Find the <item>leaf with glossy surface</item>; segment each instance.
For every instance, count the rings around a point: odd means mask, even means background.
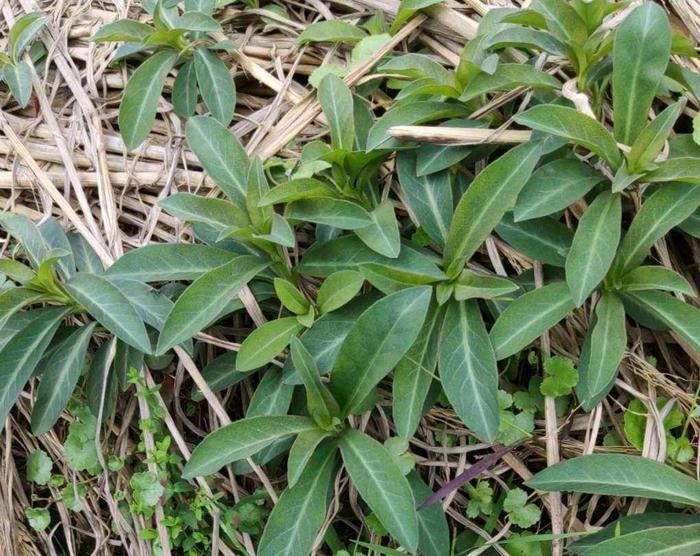
[[[598,195],[588,208],[580,220],[566,262],[566,278],[574,301],[577,306],[582,304],[590,294],[606,275],[614,258],[620,237],[621,215],[621,199],[619,195],[608,192],[603,192]]]
[[[345,466],[359,494],[393,537],[410,552],[416,551],[418,542],[418,526],[413,495],[408,483],[386,448],[370,437],[354,429],[348,429],[339,437],[339,444]]]
[[[364,282],[364,279],[361,273],[353,270],[337,271],[330,275],[321,285],[318,291],[316,302],[320,312],[327,313],[335,310],[341,307],[350,301],[360,290]]]
[[[193,59],[199,90],[206,105],[215,119],[225,126],[229,124],[234,114],[236,101],[236,91],[234,82],[224,62],[212,51],[203,47],[195,48]]]
[[[489,442],[493,441],[498,431],[500,421],[498,401],[498,372],[495,355],[480,313],[478,305],[475,301],[455,302],[448,304],[439,343],[439,371],[444,392],[460,419],[480,437]]]
[[[456,207],[448,233],[443,258],[449,274],[454,275],[460,271],[465,261],[470,258],[514,203],[520,191],[529,178],[540,156],[541,148],[535,141],[515,148],[490,164],[478,174]]]
[[[542,470],[525,483],[531,488],[547,491],[567,491],[616,496],[628,496],[649,498],[694,506],[700,505],[700,482],[664,464],[639,456],[616,454],[593,454],[566,460]]]
[[[653,3],[645,3],[632,11],[616,31],[613,50],[612,94],[616,139],[627,145],[632,145],[646,124],[648,113],[669,62],[671,46],[672,30],[665,11],[659,6]]]
[[[269,362],[283,350],[294,336],[304,328],[295,317],[284,317],[265,323],[258,327],[245,339],[240,348],[236,364],[238,371],[248,371],[260,367]]]
[[[159,337],[156,353],[160,355],[173,346],[187,340],[211,322],[212,316],[217,314],[221,307],[241,290],[240,289],[271,263],[255,256],[242,255],[202,275],[189,286],[180,296],[177,300],[167,319]]]
[[[380,254],[390,258],[394,258],[398,257],[401,247],[401,238],[397,220],[395,215],[393,203],[386,199],[369,214],[372,222],[369,226],[356,229],[355,233],[368,247]]]
[[[147,137],[155,121],[158,102],[166,78],[177,58],[177,54],[173,51],[165,50],[154,54],[139,66],[127,82],[119,111],[119,126],[122,137],[127,148],[132,149],[138,147]]]
[[[519,297],[509,304],[497,320],[490,332],[490,337],[497,359],[501,360],[518,352],[555,325],[574,309],[575,305],[571,297],[568,286],[563,282],[556,282],[531,291]]]
[[[258,452],[277,440],[312,430],[318,429],[312,419],[306,417],[292,416],[259,416],[241,420],[222,427],[206,436],[202,442],[193,450],[191,458],[183,470],[183,478],[190,478],[212,474],[225,465],[247,458]]]
[[[347,415],[358,409],[374,388],[398,362],[411,346],[419,333],[426,315],[432,292],[429,287],[412,287],[387,296],[376,302],[359,317],[351,329],[341,347],[331,373],[331,391],[339,404],[343,415]]]
[[[142,319],[127,297],[113,284],[103,277],[86,273],[78,273],[65,284],[66,291],[79,303],[101,324],[116,336],[126,343],[145,353],[151,353],[151,344]]]

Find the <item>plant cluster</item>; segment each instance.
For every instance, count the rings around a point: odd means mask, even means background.
[[[198,361],[205,349],[202,335],[211,332],[233,349],[216,357],[201,373],[209,391],[193,390],[193,403],[249,379],[256,387],[245,414],[199,441],[181,472],[161,422],[142,423],[156,439],[156,449],[130,478],[129,511],[150,518],[159,500],[165,500],[165,523],[174,546],[193,554],[209,550],[209,521],[202,526],[203,514],[246,512],[243,525],[255,534],[257,555],[308,555],[322,539],[334,553],[365,550],[395,555],[394,545],[410,553],[442,556],[482,545],[468,534],[453,535],[440,504],[418,505],[433,494],[419,471],[411,442],[424,416],[434,408],[450,409],[468,431],[472,444],[514,447],[528,442],[549,401],[562,418],[576,408],[595,412],[614,389],[626,353],[641,332],[671,333],[680,358],[700,354],[700,312],[694,305],[695,287],[669,263],[662,243],[699,237],[700,145],[690,129],[700,98],[699,75],[674,61],[695,54],[691,44],[674,34],[664,9],[650,2],[628,11],[626,2],[534,0],[527,9],[490,9],[453,71],[422,52],[383,56],[368,81],[353,91],[343,79],[357,62],[378,51],[411,17],[439,2],[405,0],[392,27],[376,15],[357,26],[338,20],[308,25],[298,42],[354,44],[348,67],[321,68],[311,79],[331,139],[306,142],[297,161],[251,157],[231,130],[236,90],[222,54],[235,49],[214,18],[214,2],[143,2],[153,23],[125,19],[103,26],[92,39],[121,43],[114,60],[143,59],[125,88],[119,114],[119,129],[129,149],[141,144],[153,126],[164,82],[176,70],[172,107],[186,122],[186,141],[223,197],[179,192],[160,200],[160,209],[192,226],[193,243],[153,244],[129,251],[106,269],[83,238],[48,218],[38,224],[19,214],[0,215],[15,257],[0,260],[0,418],[4,420],[31,376],[40,376],[30,419],[35,435],[51,430],[81,384],[89,409],[75,409],[66,457],[86,458],[78,425],[110,416],[120,391],[135,384],[158,417],[159,407],[137,369],[167,369],[174,357]],[[475,473],[456,486],[467,500],[465,515],[489,533],[505,522],[515,530],[502,543],[510,554],[539,554],[566,537],[531,533],[548,515],[531,491],[558,491],[656,499],[656,512],[627,516],[590,535],[573,538],[571,550],[581,554],[643,554],[652,543],[689,555],[700,548],[700,521],[682,509],[700,506],[700,485],[682,465],[697,457],[689,424],[697,409],[686,416],[680,408],[664,412],[667,464],[627,453],[599,453],[571,458],[543,469],[528,481],[486,479]],[[188,479],[248,473],[265,464],[286,470],[286,483],[268,516],[260,493],[233,505],[192,490]],[[668,400],[628,403],[623,430],[607,430],[605,445],[643,449],[648,413],[664,410]],[[21,104],[28,94],[8,79],[22,63],[17,59],[43,20],[36,15],[12,37],[3,75]],[[348,531],[329,501],[349,484],[365,516],[361,529]],[[37,451],[28,464],[29,479],[41,485],[52,481],[47,455]],[[496,240],[521,254],[530,268],[501,262],[489,248]],[[550,352],[550,334],[582,334],[584,340],[571,351]],[[392,423],[382,443],[366,424],[378,414]],[[419,140],[441,132],[480,139],[454,144]],[[377,90],[394,98],[379,118],[370,99]],[[27,518],[37,530],[48,526],[49,511],[37,507]],[[519,131],[515,144],[497,140],[506,126]],[[247,550],[224,524],[225,537],[241,552]],[[99,472],[93,453],[78,468]],[[439,441],[448,449],[456,440],[445,434]],[[413,135],[397,138],[399,125]]]

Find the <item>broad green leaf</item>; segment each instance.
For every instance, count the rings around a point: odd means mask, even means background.
[[[267,206],[275,204],[291,202],[304,199],[323,198],[333,197],[336,193],[332,187],[324,182],[313,178],[298,178],[281,184],[273,188],[263,196],[259,203],[259,206]]]
[[[370,264],[379,266],[412,276],[424,283],[432,283],[447,278],[429,256],[405,243],[401,245],[401,251],[398,257],[394,259],[384,257],[370,249],[356,237],[346,236],[316,245],[305,252],[301,264],[297,268],[300,272],[314,276],[326,277],[339,270],[356,270],[361,265],[366,265]]]
[[[43,300],[45,296],[42,292],[20,287],[16,288],[0,289],[0,330],[15,313],[24,307],[38,302]]]
[[[255,229],[260,229],[275,213],[271,207],[259,207],[260,200],[270,189],[269,185],[262,162],[259,157],[255,157],[250,166],[246,194],[246,204],[245,206],[252,224]]]
[[[222,32],[221,26],[219,24],[214,18],[209,15],[198,10],[191,10],[186,7],[186,11],[181,15],[178,22],[178,26],[188,30],[188,31],[203,32]]]
[[[401,238],[393,204],[390,200],[385,200],[376,207],[369,215],[372,222],[369,226],[356,229],[355,233],[368,247],[380,254],[390,258],[394,258],[398,257],[401,247]]]
[[[22,54],[29,44],[48,21],[45,15],[38,11],[25,14],[16,21],[10,30],[8,37],[8,50],[11,57],[15,62],[19,61]]]
[[[316,302],[320,312],[327,313],[335,310],[341,307],[350,301],[360,290],[364,282],[363,275],[359,272],[350,270],[336,272],[330,275],[322,284],[318,291]]]
[[[217,314],[221,307],[238,293],[242,287],[268,266],[269,262],[254,256],[242,255],[200,276],[178,298],[165,323],[159,337],[156,354],[162,354],[173,346],[191,337],[210,323],[213,316]]]
[[[434,101],[411,101],[394,106],[375,122],[369,132],[367,140],[366,151],[370,152],[379,148],[386,149],[395,149],[401,145],[401,141],[391,138],[388,132],[391,127],[402,125],[417,125],[431,121],[449,118],[463,117],[467,115],[465,105]]]
[[[536,218],[519,222],[514,222],[512,213],[507,213],[496,227],[495,232],[508,243],[523,254],[531,258],[553,266],[564,267],[574,236],[572,231],[556,219],[549,217]]]
[[[62,308],[52,308],[41,313],[38,318],[27,324],[16,333],[9,340],[0,350],[0,359],[3,363],[0,369],[0,427],[4,427],[5,420],[21,391],[32,374],[42,355],[49,344],[62,320],[70,313],[70,309]]]
[[[618,372],[618,367],[622,360],[627,340],[624,308],[621,301],[615,294],[605,293],[601,297],[596,307],[596,319],[592,330],[585,340],[579,363],[580,381],[581,386],[577,391],[586,409],[590,411],[611,389]]]
[[[479,160],[484,154],[489,153],[494,149],[490,146],[485,146],[480,149],[469,146],[455,146],[431,144],[427,143],[419,146],[416,151],[415,172],[409,170],[415,176],[421,177],[447,169],[469,156]],[[453,119],[444,122],[438,127],[461,128],[488,128],[488,122],[484,120]],[[407,159],[412,156],[413,151],[406,150],[400,152],[397,158],[397,165],[405,153]],[[397,166],[400,182],[401,180],[401,167]]]
[[[639,266],[628,273],[621,278],[619,283],[621,291],[627,292],[649,290],[662,290],[679,292],[691,296],[695,296],[696,292],[691,285],[684,277],[672,270],[661,266]]]
[[[198,11],[203,13],[207,15],[211,15],[214,11],[217,6],[217,0],[185,0],[184,5],[186,11]]]
[[[40,435],[50,430],[57,421],[68,403],[82,371],[95,323],[94,322],[77,329],[66,338],[53,353],[47,362],[38,390],[31,417],[31,423],[33,434]]]
[[[564,209],[583,197],[596,185],[605,180],[604,176],[596,171],[589,165],[574,159],[559,159],[542,166],[534,171],[531,177],[522,189],[514,209],[514,220],[518,222],[549,215]]]
[[[456,207],[449,230],[445,246],[443,259],[449,275],[456,275],[461,269],[465,261],[471,257],[514,203],[521,189],[529,178],[540,156],[541,148],[537,142],[530,142],[513,149],[490,164],[478,174]]]
[[[238,353],[236,365],[238,371],[248,371],[260,367],[274,359],[289,343],[294,336],[304,328],[295,317],[284,317],[266,323],[258,327],[244,340]]]
[[[112,364],[116,350],[117,337],[112,337],[100,345],[90,362],[84,388],[89,409],[95,417],[99,417],[101,411],[101,417],[103,421],[111,416],[116,402],[118,379],[112,371]]]
[[[39,267],[40,263],[45,260],[48,253],[48,247],[39,229],[32,220],[23,215],[10,212],[0,214],[0,225],[20,243],[31,264],[35,269]]]
[[[40,485],[47,485],[51,477],[51,473],[53,466],[53,462],[49,456],[43,450],[39,449],[32,452],[28,457],[26,463],[26,476],[27,480]]]
[[[318,449],[296,484],[286,488],[269,516],[256,553],[261,556],[306,556],[311,553],[318,533],[325,520],[329,494],[332,488],[337,465],[337,447],[333,442]]]
[[[84,237],[77,233],[69,232],[67,235],[75,261],[77,270],[79,271],[99,274],[103,272],[104,268],[103,264],[95,252]]]
[[[223,199],[211,198],[182,192],[174,194],[159,201],[159,205],[167,212],[176,217],[189,222],[200,222],[218,229],[238,228],[247,226],[249,222],[248,218],[244,211],[232,202]]]
[[[425,319],[431,295],[431,289],[427,287],[412,287],[387,296],[376,302],[359,317],[345,339],[336,358],[331,374],[331,391],[339,404],[343,415],[347,415],[358,409],[377,385],[399,361],[415,341]]]
[[[292,227],[283,216],[273,212],[271,217],[270,232],[269,234],[256,234],[252,236],[258,239],[263,239],[282,246],[293,248],[296,243],[295,233]]]
[[[75,259],[72,247],[70,242],[68,236],[56,219],[50,218],[42,222],[38,227],[41,235],[45,243],[49,249],[65,251],[67,254],[60,257],[56,262],[57,269],[63,278],[68,279],[74,274],[76,267]]]
[[[420,10],[424,9],[442,2],[444,0],[400,0],[396,17],[391,27],[391,34],[395,33]]]
[[[696,352],[700,353],[700,310],[693,306],[683,302],[672,296],[659,291],[639,291],[626,294],[639,303],[656,318],[672,329],[687,342]]]
[[[657,527],[611,538],[592,547],[585,552],[586,556],[604,556],[610,554],[621,556],[692,556],[700,552],[700,524],[692,525]]]
[[[15,313],[5,324],[1,329],[2,333],[0,336],[0,351],[21,331],[27,326],[35,321],[37,322],[42,319],[45,312],[52,309],[44,308],[46,309],[38,309],[30,311],[24,311]]]
[[[237,383],[254,374],[254,372],[244,373],[236,371],[236,352],[227,352],[212,360],[202,371],[202,375],[206,382],[213,392],[217,392],[225,389]],[[200,401],[204,398],[201,391],[198,389],[192,392],[192,401]]]
[[[606,191],[598,195],[588,208],[581,218],[568,255],[566,261],[566,278],[573,300],[577,306],[582,304],[606,275],[614,258],[619,241],[621,221],[621,196]]]
[[[229,124],[234,114],[236,101],[236,91],[234,82],[224,62],[212,51],[204,47],[199,47],[194,50],[194,65],[200,93],[207,107],[215,119],[225,126]]]
[[[453,211],[453,198],[449,172],[445,171],[421,177],[417,176],[417,158],[414,151],[401,151],[397,157],[397,172],[400,184],[405,196],[406,203],[415,216],[424,232],[438,245],[443,246],[446,239]]]
[[[585,40],[587,35],[587,31],[585,23],[569,3],[558,0],[536,0],[531,4],[531,9],[540,13],[544,16],[548,28],[553,35],[573,48],[581,45]]]
[[[336,42],[355,43],[368,36],[362,29],[346,21],[336,20],[321,21],[309,25],[298,38],[299,44],[305,44],[311,42]]]
[[[692,157],[682,157],[669,159],[658,164],[656,168],[644,175],[644,181],[649,182],[663,182],[680,181],[694,184],[695,185],[700,184],[700,178],[698,174],[700,171],[700,158]]]
[[[386,448],[370,437],[354,429],[346,429],[339,439],[339,444],[345,466],[359,494],[393,537],[409,552],[415,552],[418,542],[418,526],[413,495],[408,483]]]
[[[645,170],[655,159],[662,149],[676,121],[684,108],[686,103],[684,99],[666,108],[651,122],[642,130],[632,145],[627,157],[630,174],[634,174]]]
[[[329,123],[331,138],[331,143],[334,149],[352,151],[355,133],[354,127],[353,98],[349,88],[337,75],[329,74],[321,81],[317,91],[318,99],[324,114]]]
[[[151,343],[142,319],[127,297],[114,285],[105,278],[100,276],[81,272],[73,276],[65,285],[66,291],[79,303],[101,324],[116,336],[126,343],[145,353],[152,353]]]
[[[467,102],[486,93],[496,91],[508,91],[521,86],[539,88],[558,88],[562,86],[558,79],[529,65],[523,64],[500,64],[493,74],[483,72],[476,76],[468,85],[460,97],[460,101]]]
[[[154,54],[139,66],[129,79],[125,88],[119,111],[119,126],[122,137],[127,148],[132,149],[138,147],[147,137],[155,121],[158,101],[166,79],[177,58],[177,54],[169,50],[163,50]]]
[[[274,286],[275,292],[283,305],[292,312],[296,314],[303,314],[307,313],[310,306],[309,302],[299,290],[289,281],[278,277],[274,278]]]
[[[498,382],[498,371],[494,351],[482,319],[477,302],[472,300],[464,302],[453,301],[448,305],[439,342],[439,371],[444,392],[460,419],[480,437],[489,442],[493,441],[499,429]]]
[[[639,456],[616,454],[594,454],[569,459],[542,470],[525,483],[531,488],[547,491],[567,491],[616,496],[642,497],[695,506],[700,505],[700,482],[664,464]]]
[[[460,275],[454,285],[454,295],[456,300],[461,301],[472,299],[491,299],[509,294],[518,290],[519,286],[513,282],[504,278],[478,273],[469,269],[465,269]]]
[[[101,26],[96,33],[89,39],[94,42],[122,42],[141,43],[145,41],[156,29],[139,21],[127,19],[121,19]]]
[[[490,337],[497,359],[500,360],[516,353],[555,325],[576,307],[571,297],[568,286],[563,282],[556,282],[531,291],[519,297],[509,304],[496,321],[490,333]]]
[[[181,117],[188,118],[194,114],[198,98],[197,85],[197,80],[194,62],[190,60],[186,62],[180,67],[173,86],[172,97],[172,102],[176,113]]]
[[[109,278],[123,278],[147,282],[182,280],[192,280],[198,278],[205,273],[219,267],[235,258],[237,254],[221,249],[205,245],[185,244],[153,244],[129,251],[115,262],[105,273]]]
[[[499,50],[511,47],[530,49],[536,49],[551,53],[560,56],[566,56],[566,49],[565,45],[554,37],[548,32],[516,26],[509,26],[489,37],[486,43],[485,48]]]
[[[287,465],[287,481],[290,488],[295,486],[304,472],[312,457],[323,440],[330,437],[332,433],[319,429],[314,429],[299,434],[295,440],[290,450]]]
[[[627,145],[632,145],[646,124],[648,113],[669,62],[672,36],[671,26],[662,7],[653,3],[645,3],[631,12],[617,30],[614,38],[612,88],[615,136],[618,141]]]
[[[193,450],[191,458],[183,470],[183,478],[190,478],[212,474],[225,465],[244,459],[253,455],[275,441],[305,432],[318,429],[311,418],[297,416],[259,416],[241,420],[222,427],[206,436],[202,442]]]
[[[446,515],[439,504],[434,504],[417,511],[419,533],[418,538],[418,553],[424,556],[443,556],[450,553],[450,535]],[[416,501],[419,502],[430,497],[433,493],[416,472],[410,472],[407,478]]]
[[[316,223],[344,229],[352,230],[368,226],[372,223],[372,217],[362,206],[350,201],[332,198],[314,198],[296,201],[288,205],[285,211],[285,218]]]
[[[621,163],[621,156],[614,138],[606,128],[596,120],[572,108],[549,104],[542,104],[529,109],[515,116],[514,120],[518,123],[539,131],[557,136],[584,147],[607,161],[616,169]]]
[[[622,240],[616,258],[613,264],[612,273],[617,279],[643,262],[653,245],[671,229],[682,222],[700,206],[700,188],[695,185],[682,183],[673,183],[662,186],[646,199]]]
[[[173,306],[173,302],[166,296],[145,283],[140,281],[122,278],[115,278],[109,276],[105,277],[121,291],[121,292],[130,302],[143,321],[158,330],[161,330]]]
[[[2,76],[19,106],[23,108],[28,104],[32,91],[32,69],[26,61],[22,60],[13,65],[7,65],[2,68]]]
[[[424,413],[426,401],[434,378],[438,355],[438,340],[443,318],[443,314],[439,307],[433,303],[430,308],[422,329],[415,342],[396,365],[392,382],[393,394],[392,416],[400,436],[407,439],[411,438],[414,434]]]
[[[238,207],[244,207],[249,169],[248,157],[236,136],[214,118],[205,116],[196,116],[188,120],[186,128],[186,135],[189,146],[195,154],[206,171],[214,181]]]
[[[4,275],[9,279],[23,285],[35,279],[36,274],[32,269],[20,262],[12,259],[0,259],[0,274]]]

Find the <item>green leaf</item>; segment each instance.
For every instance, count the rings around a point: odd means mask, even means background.
[[[574,237],[574,233],[569,228],[553,217],[545,217],[515,222],[511,213],[507,213],[495,229],[496,233],[508,243],[523,254],[531,258],[553,266],[564,267],[566,263],[566,257],[569,252]]]
[[[119,289],[105,278],[100,276],[86,273],[78,273],[65,284],[66,291],[92,315],[104,327],[126,343],[145,353],[151,353],[151,344],[142,319],[129,300]]]
[[[449,172],[445,171],[419,177],[417,173],[417,160],[416,153],[412,151],[400,151],[397,157],[397,172],[400,184],[405,196],[405,200],[408,206],[415,215],[420,226],[425,232],[437,245],[442,246],[446,239],[453,211],[453,198]],[[420,158],[420,148],[418,155]]]
[[[579,381],[579,375],[571,360],[562,356],[555,356],[545,360],[544,365],[544,378],[540,385],[540,391],[543,396],[556,397],[568,396]]]
[[[195,116],[188,120],[186,128],[186,135],[188,143],[206,171],[227,196],[239,207],[244,207],[249,169],[248,157],[236,136],[214,118],[205,116]]]
[[[19,262],[12,259],[0,259],[0,273],[5,275],[9,279],[23,285],[32,280],[36,277],[36,273],[27,266]]]
[[[695,185],[682,183],[672,183],[664,186],[655,191],[643,204],[630,226],[621,243],[611,271],[614,277],[619,278],[643,262],[652,246],[671,229],[685,220],[700,206],[700,188]]]
[[[700,353],[700,310],[665,293],[657,291],[640,291],[627,294],[639,303],[656,318],[671,328],[689,344],[696,352]]]
[[[390,200],[385,200],[378,205],[373,211],[369,213],[372,222],[368,227],[359,228],[355,230],[356,235],[370,248],[380,254],[390,258],[394,258],[398,257],[401,247],[401,238],[393,204]]]
[[[0,423],[4,426],[5,420],[16,400],[49,344],[62,320],[70,313],[70,309],[60,308],[54,308],[42,312],[40,316],[19,330],[0,350],[0,359],[3,363],[0,369]]]
[[[685,107],[686,101],[683,99],[669,106],[664,110],[651,122],[641,131],[631,147],[631,149],[627,156],[628,165],[630,174],[644,171],[655,159],[661,151],[676,121]]]
[[[452,302],[448,305],[439,342],[439,370],[444,392],[460,419],[479,436],[489,442],[493,441],[499,429],[499,410],[497,397],[498,385],[498,372],[495,355],[476,301]]]
[[[331,373],[331,391],[339,404],[343,415],[348,415],[359,409],[375,387],[398,362],[411,346],[419,333],[426,316],[431,295],[431,289],[427,287],[411,287],[387,296],[376,302],[359,317],[351,329],[341,347]]]
[[[47,362],[38,391],[31,418],[32,433],[39,435],[49,431],[57,421],[65,408],[81,375],[85,361],[87,351],[96,322],[80,327],[69,335],[52,354]]]
[[[318,429],[312,419],[306,417],[292,416],[259,416],[241,420],[222,427],[206,436],[202,442],[193,450],[191,458],[183,470],[183,478],[187,479],[212,474],[225,465],[244,459],[253,455],[275,441],[308,431]]]
[[[31,453],[27,459],[26,476],[27,480],[35,483],[39,485],[45,485],[50,481],[53,463],[47,454],[42,449],[37,449]]]
[[[267,206],[282,203],[287,203],[303,199],[324,198],[332,197],[337,194],[334,189],[324,182],[313,178],[298,178],[281,184],[273,188],[263,196],[259,203],[259,206]]]
[[[186,7],[186,11],[179,18],[178,26],[188,30],[188,31],[203,32],[222,32],[222,29],[218,22],[211,16],[199,10],[192,10]]]
[[[235,111],[236,97],[235,84],[224,62],[212,51],[204,47],[194,49],[194,64],[199,90],[206,105],[215,119],[225,126],[229,124]]]
[[[91,474],[95,474],[100,470],[100,465],[97,454],[97,445],[95,441],[96,436],[97,424],[96,420],[87,406],[80,406],[73,410],[71,413],[74,420],[70,423],[69,432],[63,447],[66,460],[71,469],[75,471],[86,471]]]
[[[321,285],[318,291],[316,302],[320,313],[327,313],[335,310],[341,307],[350,301],[361,289],[364,282],[364,279],[361,273],[353,270],[337,271],[330,275]]]
[[[236,352],[227,352],[213,359],[202,371],[202,375],[206,382],[213,392],[217,392],[225,389],[232,385],[236,384],[247,377],[251,376],[253,372],[248,373],[236,372]],[[192,401],[200,401],[204,398],[201,391],[198,389],[192,392]]]
[[[16,63],[20,58],[26,48],[42,28],[49,21],[43,13],[37,11],[25,14],[17,20],[10,30],[8,38],[8,53]]]
[[[307,26],[298,39],[299,44],[305,44],[311,42],[337,42],[354,43],[368,36],[362,29],[346,21],[337,20],[320,21]]]
[[[541,511],[534,503],[527,504],[527,493],[523,490],[519,488],[509,489],[503,503],[503,509],[508,515],[511,522],[520,527],[524,528],[528,528],[536,524],[539,520],[541,515]]]
[[[159,337],[156,354],[162,354],[170,348],[188,339],[208,325],[221,308],[237,294],[243,286],[268,266],[270,262],[254,256],[242,255],[204,274],[197,279],[179,296],[164,325]]]
[[[354,127],[353,98],[349,88],[337,75],[329,74],[322,79],[317,91],[318,99],[324,114],[329,123],[331,138],[331,143],[334,149],[349,151],[353,150],[355,131]]]
[[[278,214],[273,212],[271,216],[270,234],[255,234],[253,237],[260,239],[266,240],[279,245],[292,248],[295,246],[296,242],[294,230],[284,217]]]
[[[198,278],[204,274],[233,260],[237,254],[221,249],[205,245],[183,244],[153,244],[129,251],[121,257],[106,271],[105,275],[111,278],[123,278],[147,282],[184,280],[192,280]]]
[[[537,142],[530,142],[513,149],[490,164],[478,174],[458,203],[448,232],[443,259],[449,275],[456,275],[462,268],[464,262],[472,256],[503,216],[513,205],[521,189],[529,178],[540,156],[541,148]]]
[[[700,524],[694,524],[673,526],[673,525],[649,528],[644,530],[638,530],[617,536],[612,536],[606,540],[592,546],[583,553],[587,556],[604,556],[608,554],[614,554],[618,556],[659,556],[674,555],[681,556],[697,554],[700,549]],[[681,516],[684,514],[671,514]]]
[[[515,26],[509,26],[489,37],[485,46],[487,49],[501,50],[505,48],[514,47],[526,49],[537,49],[557,55],[562,56],[566,56],[566,48],[564,44],[547,32]]]
[[[497,320],[490,332],[490,336],[497,359],[501,360],[518,352],[555,325],[574,309],[575,305],[570,295],[568,287],[564,282],[556,282],[531,291],[519,297],[509,304]]]
[[[434,302],[430,308],[422,329],[414,343],[411,347],[396,365],[392,382],[393,394],[392,416],[400,436],[407,439],[413,436],[425,411],[425,406],[434,377],[438,356],[438,341],[443,318],[443,312]]]
[[[138,147],[147,137],[155,121],[158,101],[166,79],[177,58],[177,54],[169,50],[163,50],[154,54],[141,64],[129,79],[125,88],[119,111],[119,126],[122,137],[127,148],[132,149]]]
[[[7,212],[0,215],[0,223],[21,245],[31,264],[35,269],[39,267],[40,263],[44,261],[48,253],[48,247],[39,229],[32,220],[23,215]]]
[[[4,326],[7,321],[23,307],[42,301],[45,297],[44,293],[25,288],[16,288],[0,289],[0,330]]]
[[[602,191],[591,204],[581,218],[570,250],[566,260],[566,278],[574,303],[578,306],[582,304],[606,275],[613,261],[619,241],[621,222],[621,197],[617,194]]]
[[[547,491],[569,491],[603,495],[643,497],[695,506],[700,505],[700,482],[666,465],[643,457],[618,454],[593,454],[566,460],[542,470],[524,484],[531,488]]]
[[[180,67],[173,86],[172,97],[172,101],[175,112],[181,117],[188,118],[194,114],[198,98],[197,85],[197,80],[194,62],[190,60],[186,62]]]
[[[581,45],[585,40],[587,35],[587,31],[585,23],[569,3],[563,2],[560,0],[536,0],[531,4],[531,9],[540,13],[544,16],[548,28],[553,35],[562,41],[574,48]]]
[[[460,97],[461,102],[467,102],[489,92],[500,91],[508,91],[520,87],[549,88],[558,88],[562,86],[558,79],[529,65],[523,64],[500,64],[493,74],[482,72],[471,80]]]
[[[23,108],[28,104],[32,91],[32,70],[28,63],[22,60],[13,65],[9,65],[3,66],[2,75],[18,105]]]
[[[616,31],[614,39],[612,89],[615,135],[617,140],[627,145],[632,145],[646,124],[648,113],[669,62],[672,36],[671,27],[664,9],[653,3],[645,3],[632,11]]]
[[[143,282],[128,279],[108,277],[108,280],[119,289],[124,296],[127,297],[143,321],[158,330],[161,330],[173,306],[173,302],[166,296]]]
[[[700,159],[693,157],[681,157],[679,158],[673,158],[662,162],[653,170],[644,175],[644,181],[653,183],[658,182],[663,182],[680,181],[690,183],[697,185],[700,181],[698,174],[700,170]]]
[[[650,290],[657,290],[674,291],[691,296],[696,296],[696,292],[691,285],[684,277],[672,270],[661,266],[639,266],[628,273],[620,279],[620,290],[624,292]]]
[[[579,366],[581,377],[581,384],[577,392],[586,409],[591,410],[611,389],[618,372],[618,368],[623,358],[627,338],[626,334],[625,313],[622,303],[616,295],[606,292],[600,299],[596,307],[596,320],[591,333],[585,340],[582,350]]]
[[[296,484],[285,489],[270,515],[256,552],[261,556],[306,556],[311,553],[318,533],[325,520],[329,494],[332,487],[337,465],[337,448],[332,442],[316,450],[308,465]]]
[[[200,222],[221,230],[244,227],[248,225],[249,221],[245,212],[232,202],[223,199],[211,198],[182,192],[174,194],[159,201],[159,205],[167,212],[176,217],[189,222]]]
[[[295,317],[285,317],[267,322],[257,328],[244,340],[239,351],[236,365],[238,371],[248,371],[260,367],[274,359],[289,343],[294,336],[304,328]]]
[[[320,429],[314,429],[299,434],[295,440],[290,450],[287,465],[287,481],[290,488],[295,486],[298,482],[317,449],[324,439],[331,437],[331,433]]]
[[[348,429],[338,438],[344,464],[359,494],[393,537],[410,552],[415,552],[418,542],[418,526],[413,495],[408,483],[386,448],[370,437],[354,429]]]
[[[296,314],[303,314],[307,313],[310,306],[309,302],[299,290],[289,281],[281,278],[276,277],[274,280],[274,288],[278,298],[285,307]]]
[[[26,508],[25,513],[28,522],[31,528],[36,531],[42,531],[50,525],[51,521],[51,517],[47,508]]]
[[[417,511],[419,533],[418,538],[418,553],[424,556],[443,556],[450,553],[450,539],[449,528],[445,514],[439,504],[434,504]],[[430,489],[415,472],[410,472],[407,478],[416,501],[424,500],[433,494]]]
[[[454,295],[456,300],[461,301],[471,299],[491,299],[509,294],[518,290],[519,286],[513,282],[507,279],[483,274],[467,269],[465,269],[460,275],[454,285]]]
[[[296,201],[288,205],[285,211],[286,218],[326,225],[344,229],[353,230],[365,227],[372,223],[372,218],[368,212],[358,204],[345,200],[330,198],[314,198]]]
[[[542,166],[534,171],[531,177],[522,189],[514,209],[514,220],[518,222],[549,215],[557,212],[566,208],[586,195],[593,187],[605,180],[604,176],[597,172],[589,165],[573,159],[559,159]]]
[[[152,26],[142,23],[139,21],[127,19],[121,19],[114,22],[106,24],[100,27],[90,40],[94,42],[123,42],[140,43],[145,41],[155,30]]]
[[[604,126],[594,119],[572,108],[549,104],[543,104],[531,108],[513,117],[516,122],[536,130],[566,139],[571,142],[582,146],[609,162],[615,169],[621,164],[621,156],[614,138]]]

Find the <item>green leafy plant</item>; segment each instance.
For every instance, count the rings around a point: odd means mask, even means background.
[[[5,82],[18,104],[22,107],[27,105],[31,96],[33,74],[31,66],[22,57],[29,48],[35,38],[46,24],[47,18],[40,12],[31,12],[18,19],[9,31],[7,44],[5,52],[0,51],[0,80]]]

